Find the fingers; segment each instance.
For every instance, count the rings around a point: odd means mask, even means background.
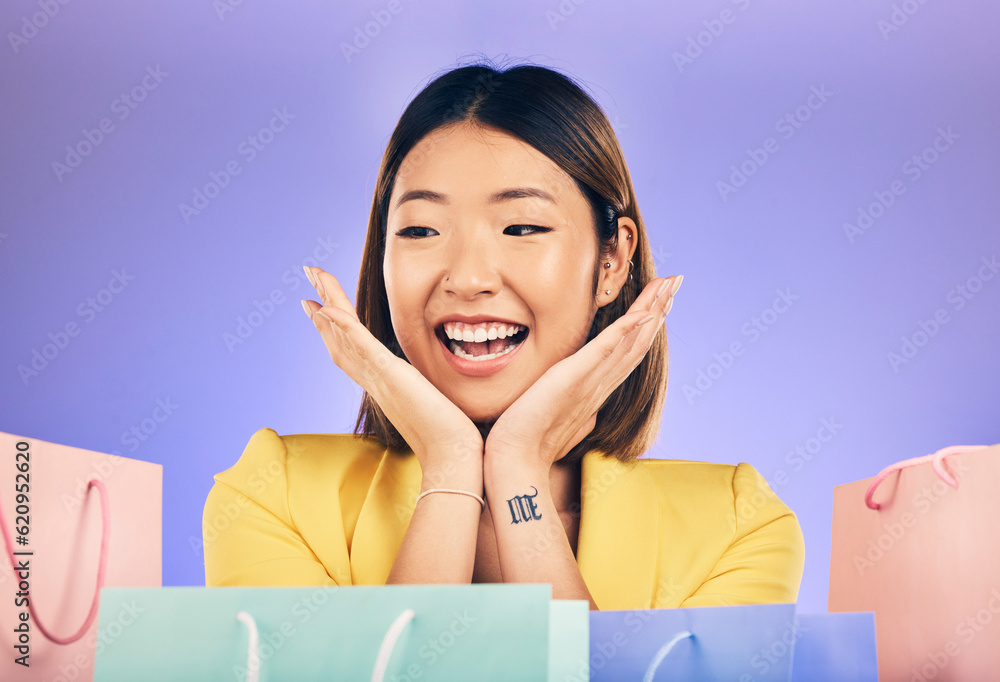
[[[683,275],[651,281],[640,294],[627,313],[601,333],[594,341],[598,341],[604,334],[608,335],[602,350],[602,361],[608,364],[606,371],[617,379],[615,386],[626,378],[641,361],[648,351],[666,316],[672,308],[674,296],[682,284]]]
[[[361,324],[353,306],[335,277],[316,267],[304,267],[305,273],[321,298],[323,305],[314,301],[302,300],[303,309],[319,332],[332,360],[357,383],[371,394],[375,394],[385,371],[392,361],[391,353]]]
[[[325,307],[333,306],[348,311],[354,318],[358,320],[355,308],[335,277],[319,268],[304,266],[304,271],[310,282],[314,287],[319,295]]]

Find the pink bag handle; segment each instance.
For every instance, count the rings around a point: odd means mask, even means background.
[[[28,601],[29,612],[35,624],[43,635],[54,643],[63,645],[72,643],[80,639],[90,627],[96,617],[98,611],[100,591],[104,583],[108,552],[108,545],[110,533],[110,513],[108,495],[105,487],[101,481],[95,478],[89,481],[87,491],[92,487],[96,487],[101,495],[102,515],[103,528],[96,590],[86,620],[76,633],[67,637],[58,637],[44,627],[38,617],[34,609],[34,601],[30,595],[30,587],[26,594]],[[0,509],[0,524],[7,550],[7,555],[16,574],[17,563],[14,554],[14,546],[6,522]]]
[[[932,454],[900,461],[883,469],[875,478],[867,490],[865,496],[865,503],[872,510],[880,510],[881,504],[873,500],[874,493],[884,479],[893,473],[909,467],[931,461],[934,470],[942,480],[953,488],[958,489],[958,484],[954,477],[944,468],[943,461],[945,457],[962,452],[972,451],[989,447],[984,445],[970,446],[957,445],[943,448]]]

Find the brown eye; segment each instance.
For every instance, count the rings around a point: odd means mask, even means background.
[[[423,233],[420,231],[426,231],[435,232],[432,228],[425,227],[411,226],[402,229],[395,233],[398,236],[405,238],[418,239],[429,235]],[[413,234],[415,230],[419,234]]]
[[[523,236],[525,233],[521,230],[530,230],[535,233],[549,232],[552,229],[531,225],[513,225],[506,228],[505,232],[508,230],[520,231],[517,236]]]

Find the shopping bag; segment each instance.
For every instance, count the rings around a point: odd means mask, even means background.
[[[569,680],[581,680],[585,682],[589,679],[589,602],[582,600],[555,600],[551,602],[549,629],[549,670],[548,679],[554,682],[565,682]]]
[[[791,682],[878,682],[878,676],[874,617],[873,613],[829,613],[825,614],[796,614],[796,640],[792,661]]]
[[[102,644],[97,622],[97,593],[99,581],[106,586],[157,586],[161,584],[162,466],[0,432],[3,471],[0,475],[0,512],[7,537],[2,541],[4,556],[0,558],[0,624],[0,681],[41,680],[56,682],[88,682],[92,679],[95,649]]]
[[[108,633],[108,645],[97,652],[95,680],[99,682],[202,680],[228,679],[265,682],[312,680],[394,680],[398,682],[442,680],[549,680],[550,663],[550,617],[554,608],[562,621],[573,618],[572,608],[553,604],[550,585],[518,584],[480,584],[472,585],[417,585],[306,587],[169,587],[154,589],[103,589],[98,622]],[[586,656],[585,639],[568,637],[576,651],[558,650],[552,669],[560,671]]]
[[[873,478],[835,487],[834,494],[829,603],[829,611],[874,611],[875,617],[880,679],[912,682],[996,679],[1000,664],[1000,544],[997,540],[997,521],[1000,516],[1000,446],[955,446],[889,467]]]
[[[590,613],[590,682],[618,682],[629,680],[648,682],[718,680],[737,682],[788,682],[796,636],[794,603],[624,611],[604,611]]]

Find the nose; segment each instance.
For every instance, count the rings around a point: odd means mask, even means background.
[[[494,246],[480,235],[471,234],[461,239],[456,240],[445,264],[445,278],[443,284],[446,291],[464,299],[471,300],[480,294],[496,294],[502,287],[502,279],[499,268],[499,256]]]

